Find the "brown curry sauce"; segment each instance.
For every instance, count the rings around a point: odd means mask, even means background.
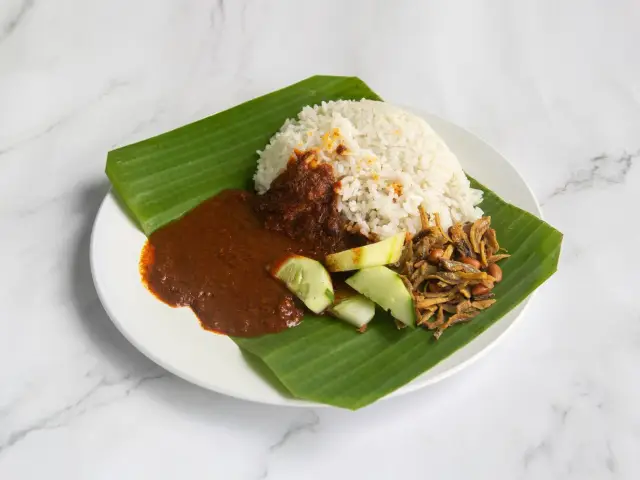
[[[290,160],[286,170],[275,180],[267,193],[260,196],[241,190],[226,190],[199,205],[181,218],[152,233],[141,255],[140,268],[143,279],[150,291],[171,306],[190,306],[205,329],[229,335],[246,337],[278,332],[299,324],[304,313],[301,302],[269,274],[267,267],[288,254],[299,254],[321,260],[326,254],[364,244],[364,239],[346,232],[336,207],[335,179],[330,165],[316,163],[313,155],[299,153]]]

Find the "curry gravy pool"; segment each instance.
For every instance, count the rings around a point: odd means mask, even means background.
[[[278,332],[297,325],[303,317],[303,305],[286,288],[269,274],[268,267],[287,255],[296,254],[322,260],[326,254],[363,243],[363,239],[346,231],[336,208],[335,180],[330,166],[317,164],[308,154],[295,154],[270,193],[258,196],[242,190],[225,190],[198,206],[181,218],[152,233],[141,255],[140,268],[143,280],[151,292],[170,306],[189,306],[194,312],[205,329],[229,335],[246,337]]]

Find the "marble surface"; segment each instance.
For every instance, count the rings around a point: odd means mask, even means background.
[[[364,478],[373,479],[640,479],[640,309],[637,298],[640,273],[638,210],[640,203],[640,4],[635,0],[509,1],[399,1],[115,0],[104,2],[73,0],[3,0],[0,15],[0,478],[123,479],[157,478],[284,479]],[[98,207],[109,186],[103,172],[106,151],[173,128],[316,73],[359,75],[389,101],[431,111],[479,134],[506,155],[524,175],[541,201],[547,220],[566,234],[558,273],[541,289],[524,317],[493,352],[465,371],[433,387],[353,413],[334,409],[290,409],[247,403],[199,389],[163,371],[134,349],[112,326],[95,294],[88,263],[88,235]]]

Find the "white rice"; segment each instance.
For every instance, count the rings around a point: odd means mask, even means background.
[[[339,209],[348,220],[357,224],[363,233],[374,233],[384,238],[401,231],[415,232],[420,229],[419,204],[429,213],[439,212],[444,228],[457,221],[472,221],[482,216],[482,211],[476,206],[482,201],[482,192],[472,188],[457,159],[444,142],[422,118],[383,102],[363,100],[327,102],[314,107],[306,106],[295,119],[288,119],[263,151],[259,152],[258,168],[254,177],[256,190],[260,195],[268,190],[272,182],[285,168],[294,150],[316,149],[318,160],[332,164],[336,178],[341,181]],[[335,152],[340,143],[348,149],[341,156]]]

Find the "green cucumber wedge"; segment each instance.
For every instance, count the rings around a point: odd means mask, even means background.
[[[344,299],[333,305],[328,309],[328,313],[356,327],[361,328],[368,324],[373,318],[375,314],[375,303],[364,296],[360,294],[355,294]]]
[[[409,327],[415,327],[415,313],[412,296],[405,286],[398,274],[387,267],[381,266],[362,269],[357,273],[346,280],[346,283],[354,289],[367,297],[384,309],[390,312],[393,317]]]
[[[399,233],[382,241],[368,245],[328,255],[324,261],[329,271],[334,272],[347,271],[396,263],[400,258],[403,248],[406,235],[403,233]]]
[[[295,255],[290,255],[283,260],[277,263],[270,271],[272,275],[284,283],[290,291],[296,295],[313,313],[321,313],[334,302],[334,292],[331,279],[328,273],[324,267],[320,262],[306,257]]]

